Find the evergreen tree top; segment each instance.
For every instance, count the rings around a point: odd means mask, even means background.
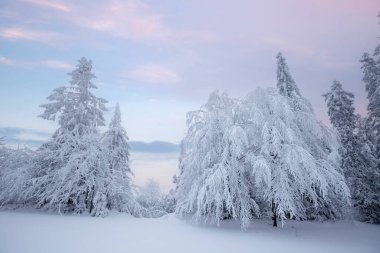
[[[111,119],[109,126],[109,128],[116,128],[121,126],[121,116],[120,107],[118,103],[117,102],[115,109],[113,117]]]
[[[342,84],[338,81],[334,79],[330,92],[323,95],[327,104],[328,109],[328,113],[330,120],[333,125],[340,133],[341,137],[344,136],[345,139],[347,135],[351,136],[356,125],[357,121],[357,117],[354,112],[355,110],[353,105],[354,101],[354,95],[350,92],[344,91]]]
[[[74,86],[78,86],[78,89],[82,92],[87,92],[85,91],[92,88],[96,89],[97,88],[95,84],[90,80],[97,77],[95,75],[92,71],[92,61],[84,57],[82,57],[78,62],[76,66],[78,68],[67,74],[71,76],[70,84]]]
[[[103,112],[106,111],[105,103],[108,102],[104,99],[98,97],[90,91],[97,88],[92,79],[96,77],[92,72],[92,61],[82,57],[73,71],[67,74],[72,77],[68,86],[59,87],[55,89],[47,99],[52,102],[40,106],[46,110],[39,116],[48,120],[58,120],[60,127],[57,132],[61,133],[66,131],[75,132],[81,136],[87,133],[93,133],[97,131],[97,126],[105,126],[105,121],[103,116]]]
[[[286,96],[290,97],[294,97],[296,95],[300,95],[299,89],[295,82],[294,81],[291,75],[288,67],[286,61],[281,52],[279,52],[276,58],[277,58],[277,87],[279,91],[280,94]]]

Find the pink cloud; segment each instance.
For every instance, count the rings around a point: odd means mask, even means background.
[[[24,2],[25,2],[37,5],[54,9],[61,11],[68,12],[71,10],[70,6],[65,3],[60,1],[50,0],[24,0]]]
[[[55,60],[45,60],[40,62],[39,61],[39,65],[45,66],[49,68],[62,69],[73,69],[74,67],[73,65],[63,61]]]
[[[11,5],[5,10],[0,10],[0,17],[7,18],[16,23],[21,23],[45,25],[63,24],[68,25],[71,29],[70,33],[83,32],[83,28],[108,35],[128,40],[141,41],[151,41],[163,43],[171,45],[182,43],[211,43],[219,41],[219,37],[214,31],[207,29],[192,28],[180,29],[165,24],[163,15],[142,0],[105,0],[93,1],[87,0],[67,3],[59,0],[20,0],[23,5]],[[0,30],[0,37],[15,40],[23,40],[36,41],[44,43],[56,44],[58,35],[55,33],[32,30],[19,27],[11,27]],[[45,9],[58,10],[54,12]]]
[[[16,62],[5,57],[1,56],[0,57],[0,63],[6,65],[11,66],[15,66],[16,64]]]
[[[7,28],[0,28],[0,37],[11,40],[25,40],[38,42],[42,42],[48,44],[52,44],[56,43],[59,39],[59,35],[57,33],[51,32],[41,31],[35,30],[19,27],[9,27]]]
[[[31,61],[17,61],[7,58],[3,56],[0,56],[0,64],[16,67],[23,68],[39,68],[43,67],[57,69],[65,69],[65,70],[74,68],[73,67],[73,65],[63,61],[57,60],[51,60]]]
[[[163,39],[171,33],[163,24],[161,16],[147,5],[138,0],[130,0],[124,1],[115,0],[104,2],[95,6],[91,6],[83,5],[78,5],[73,15],[67,18],[78,26],[82,26],[90,29],[107,33],[119,37],[135,39]]]

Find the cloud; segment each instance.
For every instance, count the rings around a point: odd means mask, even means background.
[[[163,25],[161,16],[146,4],[138,0],[128,0],[124,1],[114,0],[112,1],[105,1],[93,6],[91,1],[90,5],[85,4],[76,6],[77,8],[68,16],[66,18],[77,25],[97,31],[105,32],[117,37],[140,40],[141,39],[164,39],[168,37],[171,32]]]
[[[148,83],[162,83],[171,84],[180,82],[180,78],[176,71],[170,68],[165,66],[152,64],[147,64],[149,65],[142,65],[129,72],[129,76],[132,78],[136,80]]]
[[[7,58],[3,56],[0,56],[0,63],[6,65],[11,66],[15,66],[16,64],[16,62]]]
[[[43,66],[45,66],[50,68],[61,69],[73,69],[74,67],[73,65],[63,61],[55,60],[46,60],[39,63]]]
[[[68,12],[72,9],[67,4],[60,1],[48,0],[24,0],[24,2],[25,2],[41,6],[50,8],[55,9],[61,11]]]
[[[0,37],[11,40],[25,40],[29,41],[42,42],[48,44],[54,44],[58,41],[60,36],[57,33],[53,32],[40,31],[36,30],[19,27],[10,27],[6,28],[0,28]]]
[[[82,35],[84,29],[95,32],[109,35],[126,40],[141,41],[151,41],[158,42],[170,45],[177,45],[180,43],[214,43],[220,40],[219,36],[213,31],[209,29],[201,29],[197,28],[181,29],[175,28],[164,23],[164,19],[163,15],[142,0],[107,0],[92,1],[88,0],[73,2],[69,4],[62,1],[54,0],[21,0],[22,5],[12,5],[4,11],[0,10],[0,17],[6,18],[16,24],[37,24],[51,27],[57,24],[61,26],[70,27],[69,34],[76,35],[79,31]],[[58,34],[53,32],[32,30],[20,27],[9,27],[0,29],[0,37],[12,40],[25,40],[45,43],[54,44],[70,37],[70,35],[63,38]]]
[[[57,60],[51,60],[31,61],[18,61],[12,60],[3,56],[0,56],[0,64],[16,67],[25,68],[37,68],[44,67],[56,69],[72,69],[75,67],[71,64],[63,61]]]

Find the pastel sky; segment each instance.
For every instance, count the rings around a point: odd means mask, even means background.
[[[334,78],[340,80],[346,89],[355,93],[357,111],[365,115],[366,97],[359,60],[364,51],[371,52],[379,42],[380,28],[377,16],[380,9],[380,2],[376,0],[270,0],[263,1],[245,0],[107,0],[64,1],[60,0],[0,0],[0,127],[18,127],[51,132],[57,126],[37,117],[42,111],[39,105],[46,102],[46,98],[54,88],[69,83],[67,72],[71,71],[79,58],[83,56],[92,59],[98,87],[96,94],[108,100],[111,109],[116,102],[120,103],[125,126],[131,139],[144,141],[163,140],[177,143],[184,137],[186,112],[197,108],[206,101],[209,93],[215,89],[226,90],[233,96],[241,96],[259,86],[266,87],[275,85],[275,55],[281,50],[287,59],[290,69],[303,94],[313,105],[318,118],[328,123],[326,110],[321,94],[327,92]]]

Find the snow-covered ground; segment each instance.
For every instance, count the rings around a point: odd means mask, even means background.
[[[61,216],[52,214],[29,212],[2,212],[0,214],[0,253],[77,253],[95,252],[124,253],[165,252],[192,253],[213,252],[260,253],[271,252],[292,253],[301,252],[346,253],[353,252],[357,253],[380,252],[380,226],[366,224],[354,222],[328,222],[324,223],[298,222],[288,222],[284,228],[273,228],[265,221],[258,221],[247,230],[242,232],[233,221],[223,222],[220,228],[208,225],[197,226],[176,218],[172,215],[156,219],[134,218],[126,214],[112,213],[108,218],[95,218],[84,216]]]

